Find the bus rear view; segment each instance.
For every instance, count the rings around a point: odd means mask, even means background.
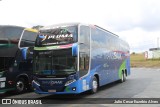
[[[38,35],[36,41],[34,49],[33,68],[33,80],[32,85],[36,93],[43,94],[76,94],[81,93],[88,90],[92,93],[97,92],[98,88],[103,85],[119,80],[122,82],[124,82],[126,78],[130,73],[129,56],[129,47],[127,43],[119,39],[119,37],[114,35],[110,32],[106,31],[100,27],[77,23],[73,23],[69,24],[63,24],[45,27],[40,30]],[[117,43],[112,45],[108,42],[109,40],[111,44],[111,40],[117,40]],[[101,39],[103,38],[103,40],[98,40]]]

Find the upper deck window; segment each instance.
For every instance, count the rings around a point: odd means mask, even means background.
[[[50,29],[39,30],[41,31],[38,34],[36,42],[36,46],[48,46],[52,45],[67,44],[77,42],[78,28],[77,26],[68,26],[64,27],[58,27]]]

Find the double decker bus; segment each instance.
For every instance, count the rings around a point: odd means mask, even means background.
[[[4,93],[10,91],[18,93],[21,93],[27,90],[27,89],[31,89],[31,83],[32,65],[33,49],[35,41],[37,35],[37,31],[33,29],[29,29],[22,27],[18,26],[6,25],[1,25],[0,28],[0,93]]]
[[[32,85],[36,93],[43,94],[76,94],[81,93],[86,91],[90,91],[92,93],[96,93],[99,87],[118,80],[124,82],[129,74],[130,76],[130,60],[129,47],[128,43],[122,40],[116,35],[96,25],[83,24],[79,23],[70,23],[68,24],[62,24],[45,27],[41,28],[38,34],[35,45],[34,49],[33,64],[33,78]]]

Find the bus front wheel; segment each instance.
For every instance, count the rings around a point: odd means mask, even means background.
[[[25,81],[23,78],[19,78],[16,82],[16,93],[22,93],[26,90],[26,86]]]
[[[98,90],[98,82],[96,77],[94,76],[92,80],[92,85],[91,83],[92,87],[92,88],[90,92],[93,94],[97,92]]]

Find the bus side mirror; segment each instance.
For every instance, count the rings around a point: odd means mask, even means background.
[[[22,56],[25,61],[27,58],[27,54],[28,48],[21,48]]]
[[[78,44],[76,43],[75,42],[72,46],[72,56],[76,57],[78,54]]]

